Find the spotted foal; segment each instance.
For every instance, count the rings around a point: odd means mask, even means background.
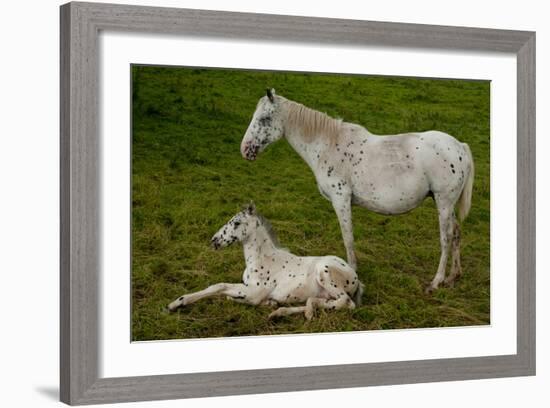
[[[186,306],[205,298],[220,295],[224,295],[236,301],[253,305],[287,305],[277,309],[270,314],[270,318],[298,313],[303,313],[308,320],[312,318],[317,308],[328,309],[353,308],[361,302],[362,286],[353,268],[340,258],[333,256],[311,257],[298,257],[280,247],[270,224],[264,217],[257,213],[254,205],[250,204],[246,209],[233,216],[211,239],[212,248],[219,249],[238,241],[243,244],[246,264],[242,279],[244,283],[217,283],[203,290],[181,296],[169,304],[168,309],[174,312],[178,307]]]

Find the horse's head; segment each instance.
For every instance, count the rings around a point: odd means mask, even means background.
[[[255,112],[241,143],[241,153],[244,158],[248,160],[255,160],[258,154],[262,151],[270,144],[278,140],[282,137],[284,130],[281,112],[281,97],[276,97],[274,89],[267,89],[266,95],[259,100]]]
[[[255,225],[256,208],[254,204],[250,203],[245,209],[235,215],[222,227],[219,230],[211,239],[211,244],[214,249],[222,248],[228,246],[237,241],[242,242],[247,238],[251,230],[251,226]],[[255,224],[251,224],[252,221]]]

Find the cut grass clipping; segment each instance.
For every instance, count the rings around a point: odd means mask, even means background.
[[[132,337],[133,341],[237,336],[481,325],[488,324],[490,315],[490,242],[489,141],[490,83],[483,81],[447,80],[169,67],[132,66]],[[218,252],[209,248],[210,237],[251,199],[259,211],[271,221],[282,245],[297,255],[335,255],[346,258],[338,221],[331,204],[319,194],[312,172],[284,139],[268,147],[254,163],[241,158],[239,147],[257,102],[267,87],[274,87],[279,94],[335,117],[360,124],[377,134],[391,134],[434,129],[446,132],[469,144],[474,156],[476,171],[471,212],[462,226],[462,254],[463,276],[452,289],[440,288],[431,296],[424,295],[423,289],[436,273],[440,254],[437,214],[433,201],[429,198],[418,208],[402,216],[382,216],[359,207],[352,209],[359,277],[366,286],[362,306],[353,310],[319,311],[310,323],[301,314],[268,321],[269,308],[236,303],[221,297],[201,301],[170,314],[165,312],[166,305],[179,296],[219,282],[240,282],[245,265],[241,245],[234,245]]]

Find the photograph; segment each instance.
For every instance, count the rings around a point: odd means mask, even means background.
[[[3,8],[2,121],[2,233],[3,309],[2,363],[5,381],[0,400],[3,407],[59,408],[65,406],[184,408],[333,408],[343,404],[408,408],[547,407],[550,381],[550,297],[544,292],[550,285],[550,259],[545,256],[550,225],[548,184],[550,139],[545,113],[549,111],[550,26],[543,2],[466,1],[442,7],[433,0],[382,2],[321,2],[232,0],[105,0],[77,1],[6,2]]]
[[[271,71],[214,67],[131,65],[131,74],[131,304],[131,341],[142,341],[475,326],[490,325],[490,127],[491,81],[472,78],[429,78],[314,72]]]

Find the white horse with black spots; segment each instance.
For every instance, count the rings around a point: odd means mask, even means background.
[[[217,283],[203,290],[181,296],[167,306],[171,312],[180,307],[189,305],[202,299],[218,295],[224,295],[236,301],[253,305],[264,305],[275,306],[281,304],[293,306],[280,307],[270,314],[270,318],[304,312],[306,319],[311,319],[317,308],[330,309],[353,308],[359,305],[363,289],[354,269],[343,260],[335,256],[299,257],[280,247],[270,224],[264,217],[257,213],[252,203],[244,210],[232,217],[211,239],[212,246],[216,249],[228,246],[237,241],[243,243],[246,266],[242,279],[243,283]],[[305,302],[303,306],[292,305]]]
[[[344,122],[285,98],[268,89],[266,95],[260,99],[241,144],[241,155],[248,160],[255,160],[258,154],[268,145],[284,137],[313,171],[321,194],[332,202],[340,224],[349,264],[356,270],[357,263],[354,248],[351,205],[356,204],[381,214],[392,215],[405,213],[419,206],[428,195],[434,198],[439,216],[441,254],[437,272],[427,289],[428,294],[442,283],[452,286],[461,273],[460,254],[460,229],[453,210],[458,203],[458,216],[461,221],[466,217],[470,209],[474,174],[474,162],[469,146],[441,131],[431,131],[382,136],[373,134],[360,125]],[[450,248],[452,253],[451,274],[445,280],[445,270]]]

